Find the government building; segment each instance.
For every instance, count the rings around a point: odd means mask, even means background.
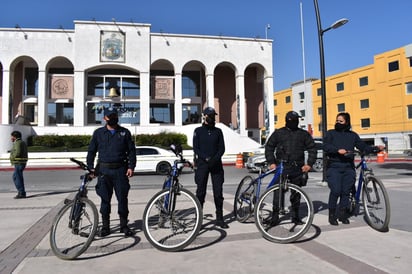
[[[242,144],[259,145],[261,137],[261,128],[274,131],[272,41],[267,39],[158,33],[152,33],[150,24],[127,22],[113,22],[89,21],[74,21],[74,29],[42,29],[22,28],[18,25],[14,28],[0,28],[0,131],[21,124],[30,130],[25,135],[36,135],[55,134],[59,135],[80,134],[92,134],[93,130],[102,125],[103,109],[109,107],[118,107],[120,124],[130,129],[133,134],[154,134],[164,131],[187,132],[189,145],[193,128],[200,124],[202,110],[209,105],[216,109],[218,126],[228,132],[230,140],[239,140],[240,148],[233,148],[234,152],[242,148]]]

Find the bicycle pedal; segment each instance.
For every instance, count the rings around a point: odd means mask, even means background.
[[[86,232],[83,232],[83,231],[79,233],[79,236],[86,238],[88,238],[90,234]]]

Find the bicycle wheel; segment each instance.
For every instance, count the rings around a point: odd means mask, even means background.
[[[388,229],[390,218],[390,208],[389,197],[385,188],[381,180],[373,176],[366,176],[365,179],[362,192],[362,200],[365,212],[365,219],[369,226],[378,231],[384,232],[388,231]]]
[[[255,207],[255,223],[258,229],[262,234],[264,238],[270,241],[278,243],[289,243],[295,241],[304,235],[308,230],[312,224],[314,213],[312,202],[307,194],[298,186],[291,184],[282,185],[282,188],[278,185],[273,186],[264,192],[264,193],[258,201]]]
[[[164,251],[177,251],[181,250],[190,244],[196,237],[200,230],[202,222],[203,216],[200,203],[195,195],[183,188],[180,188],[179,192],[172,194],[171,200],[173,210],[168,211],[166,206],[169,196],[169,190],[167,189],[161,191],[154,195],[148,203],[144,211],[143,218],[143,228],[145,236],[152,245],[158,249]]]
[[[234,201],[234,214],[236,218],[239,222],[245,222],[253,213],[253,206],[256,193],[256,188],[257,184],[254,178],[250,176],[245,176],[241,181],[238,186],[235,196]]]
[[[92,201],[85,197],[81,197],[76,204],[76,199],[65,204],[58,213],[54,219],[50,233],[50,245],[54,254],[61,259],[68,260],[74,259],[83,253],[89,246],[94,238],[97,230],[99,219],[97,208]]]

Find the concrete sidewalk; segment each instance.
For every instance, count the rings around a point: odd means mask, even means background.
[[[14,193],[0,193],[0,252],[0,273],[141,273],[362,273],[410,273],[412,264],[412,237],[411,233],[393,229],[386,233],[377,232],[368,227],[361,217],[351,218],[351,224],[333,227],[328,224],[327,217],[323,212],[316,214],[311,228],[304,239],[292,244],[276,244],[263,239],[259,233],[254,223],[241,224],[232,219],[233,197],[226,195],[224,209],[230,228],[226,230],[213,226],[214,214],[214,204],[210,192],[204,208],[204,227],[194,242],[182,252],[173,253],[158,251],[148,243],[141,228],[143,211],[148,200],[158,189],[132,189],[129,196],[130,218],[131,227],[137,231],[135,237],[125,238],[119,233],[112,234],[106,238],[97,238],[84,255],[73,261],[63,261],[53,255],[49,246],[49,229],[53,218],[62,201],[71,193],[39,193],[20,200],[13,199]],[[118,228],[117,214],[112,214],[112,230]],[[99,201],[94,191],[89,191],[89,197],[98,205]],[[117,207],[113,199],[113,209]]]

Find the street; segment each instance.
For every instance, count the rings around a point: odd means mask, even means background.
[[[412,162],[387,162],[385,163],[369,163],[369,167],[373,169],[376,176],[382,180],[387,189],[390,198],[391,212],[391,216],[390,227],[401,230],[412,232],[412,211],[408,210],[412,207],[412,200],[409,198],[412,191],[412,183],[410,180],[412,173]],[[72,169],[66,170],[29,170],[25,171],[26,190],[28,196],[46,192],[51,194],[56,193],[68,192],[77,190],[80,182],[79,177],[83,171],[80,169]],[[321,172],[310,172],[308,184],[304,189],[310,196],[314,205],[315,213],[326,214],[329,189],[320,185],[322,174]],[[130,179],[132,189],[142,189],[153,190],[153,194],[158,191],[162,187],[165,177],[153,174],[137,174]],[[253,173],[248,173],[247,169],[239,169],[232,166],[225,166],[225,178],[224,191],[227,197],[233,197],[237,187],[241,179],[246,175],[257,175]],[[0,171],[0,192],[16,192],[11,179],[12,171]],[[195,190],[195,186],[193,178],[194,174],[189,170],[185,170],[180,178],[180,182],[187,188],[193,191]],[[234,203],[228,199],[224,202]],[[91,182],[91,186],[94,186],[95,182]],[[208,187],[211,188],[211,182]]]

